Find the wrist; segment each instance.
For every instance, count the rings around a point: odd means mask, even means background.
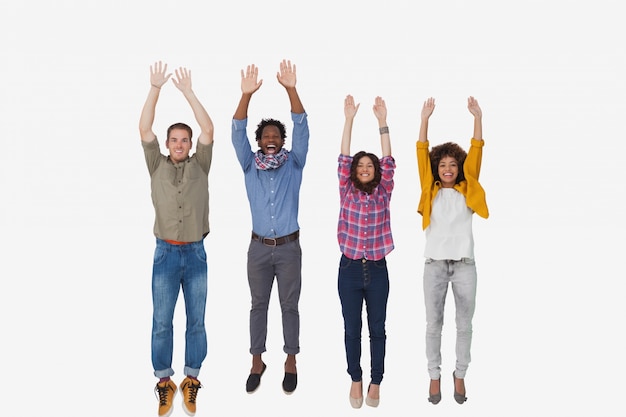
[[[159,90],[161,89],[161,87],[157,85],[153,84],[151,84],[151,87],[153,87]]]

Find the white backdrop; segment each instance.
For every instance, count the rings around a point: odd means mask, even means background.
[[[525,416],[547,410],[603,415],[621,404],[624,342],[623,209],[617,204],[624,191],[623,173],[626,53],[622,42],[626,34],[616,1],[471,2],[347,1],[290,2],[278,0],[223,3],[87,1],[46,2],[35,0],[0,5],[1,73],[0,91],[2,230],[0,302],[3,410],[20,410],[22,415],[157,415],[150,355],[151,302],[150,281],[154,243],[149,183],[138,132],[138,118],[149,88],[149,66],[158,60],[191,69],[194,89],[215,123],[214,159],[210,175],[209,293],[206,318],[210,349],[200,375],[202,384],[197,415],[347,415],[350,379],[345,371],[342,320],[336,286],[339,251],[335,235],[338,206],[336,163],[343,124],[343,99],[348,93],[362,104],[353,131],[353,152],[363,149],[380,153],[376,121],[371,109],[375,95],[386,99],[393,152],[398,165],[391,210],[396,249],[388,256],[391,285],[387,326],[387,358],[379,408],[358,411],[371,415],[437,414]],[[302,185],[300,215],[303,273],[298,390],[288,398],[281,390],[284,358],[277,297],[272,298],[266,372],[260,390],[249,396],[243,388],[249,371],[248,334],[249,295],[245,267],[251,220],[243,180],[230,140],[230,122],[240,95],[240,69],[254,62],[264,83],[251,102],[249,130],[264,116],[284,120],[291,134],[288,98],[274,77],[283,58],[297,64],[298,89],[311,123],[310,151]],[[491,218],[474,220],[479,285],[471,363],[466,380],[469,401],[461,407],[453,401],[454,330],[453,301],[449,299],[444,329],[443,402],[435,408],[427,402],[428,378],[424,348],[424,317],[421,282],[424,236],[416,209],[419,197],[415,150],[421,105],[428,96],[436,97],[437,107],[429,125],[432,145],[453,139],[468,148],[473,120],[465,105],[468,95],[476,96],[483,110],[485,144],[481,182],[486,190]],[[199,131],[183,95],[170,83],[162,90],[154,130],[162,141],[169,124],[183,120]],[[184,313],[180,296],[175,325],[174,377],[177,384],[183,379]],[[367,333],[364,329],[364,372],[369,374]],[[183,415],[178,396],[174,415]]]

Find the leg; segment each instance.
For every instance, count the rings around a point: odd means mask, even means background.
[[[380,385],[383,378],[384,370],[384,362],[386,347],[386,334],[385,327],[387,304],[389,292],[389,284],[387,264],[384,258],[378,261],[369,261],[365,264],[367,269],[366,275],[369,277],[365,282],[365,297],[370,341],[371,363],[371,385]]]
[[[266,246],[259,242],[252,241],[249,248],[247,269],[248,271],[248,280],[251,296],[250,325],[250,352],[253,356],[258,355],[266,351],[267,323],[268,310],[270,298],[274,277],[273,257],[271,252],[271,248]],[[260,373],[263,369],[257,369],[253,373]]]
[[[338,278],[338,291],[342,307],[342,313],[344,321],[344,339],[347,363],[347,370],[353,382],[358,382],[362,380],[362,369],[360,365],[361,351],[362,310],[364,295],[364,282],[361,263],[361,260],[352,260],[342,255],[340,262]]]
[[[449,279],[447,273],[446,261],[437,261],[428,259],[425,264],[423,281],[427,323],[426,330],[426,352],[428,363],[428,371],[431,379],[437,380],[440,379],[441,365],[441,337],[444,318],[444,309]]]
[[[152,279],[153,317],[152,334],[152,362],[155,376],[159,378],[172,376],[175,372],[171,369],[173,349],[173,317],[180,286],[180,256],[169,243],[158,240],[154,255]]]
[[[187,321],[186,325],[185,370],[185,376],[197,377],[207,353],[207,342],[205,324],[205,315],[207,292],[207,269],[206,254],[203,242],[201,241],[181,247],[184,253],[185,269],[182,286],[185,300],[186,315]]]
[[[300,322],[298,305],[301,291],[301,266],[302,254],[299,239],[277,247],[274,249],[274,261],[278,293],[281,309],[283,334],[284,344],[283,348],[284,352],[288,354],[287,361],[287,365],[290,369],[284,369],[288,372],[295,373],[295,355],[300,352],[299,339]]]
[[[477,278],[475,264],[473,260],[467,260],[454,263],[454,273],[452,277],[452,288],[455,300],[457,337],[456,338],[456,357],[457,355],[455,374],[456,378],[463,380],[472,357],[470,353],[472,337],[472,321],[475,309]]]
[[[274,251],[274,258],[277,284],[282,316],[282,323],[284,344],[283,349],[287,356],[284,367],[285,373],[282,385],[285,393],[290,394],[296,389],[297,381],[296,355],[299,351],[299,335],[300,325],[298,305],[301,289],[301,249],[299,239],[277,247]]]

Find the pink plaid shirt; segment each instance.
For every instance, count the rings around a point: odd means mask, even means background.
[[[390,213],[389,206],[394,183],[393,179],[395,167],[395,160],[390,156],[383,157],[380,161],[381,167],[381,182],[370,195],[355,188],[350,179],[350,168],[353,158],[345,155],[339,155],[338,162],[338,171],[340,198],[340,211],[337,232],[338,240],[341,252],[350,259],[359,259],[363,258],[376,261],[383,258],[394,249],[394,245],[390,225]]]

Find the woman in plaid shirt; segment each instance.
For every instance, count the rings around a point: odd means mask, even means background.
[[[355,105],[353,97],[348,94],[344,103],[345,121],[338,164],[338,172],[340,196],[340,210],[337,235],[342,254],[339,266],[338,289],[344,322],[347,369],[352,381],[349,397],[352,407],[361,408],[363,401],[362,370],[360,363],[361,351],[362,307],[365,299],[370,338],[371,378],[365,402],[368,406],[377,407],[379,402],[379,387],[383,377],[386,338],[385,329],[386,311],[389,288],[388,272],[385,257],[394,247],[390,224],[390,213],[389,206],[394,183],[395,161],[391,155],[389,131],[386,121],[387,111],[384,100],[377,96],[373,107],[374,114],[378,121],[381,138],[382,156],[380,160],[376,155],[362,151],[350,157],[350,146],[353,121],[360,104]]]

